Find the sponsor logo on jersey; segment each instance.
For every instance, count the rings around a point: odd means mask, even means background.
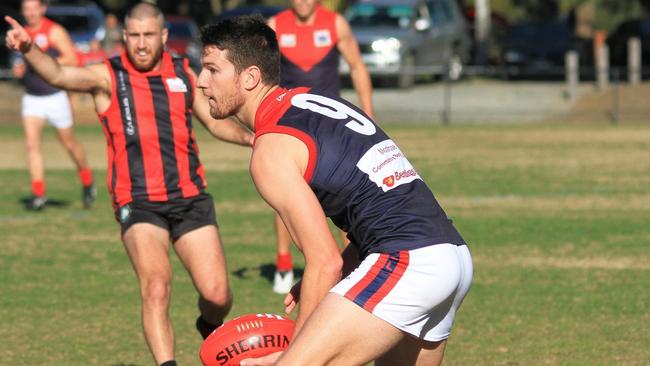
[[[382,181],[384,185],[388,187],[392,187],[394,185],[395,181],[395,179],[393,175],[386,177]]]
[[[297,43],[297,39],[296,34],[281,34],[279,43],[280,47],[286,47],[284,48],[292,47],[296,47]]]
[[[357,163],[358,168],[368,175],[369,179],[372,181],[385,192],[395,188],[403,184],[409,183],[415,180],[421,179],[417,172],[392,140],[388,139],[376,144],[367,151]]]
[[[43,51],[47,49],[49,45],[47,34],[39,33],[34,36],[34,43]]]
[[[285,97],[287,93],[285,93],[287,92],[283,93],[276,97],[276,100],[279,102],[281,102],[284,97]]]
[[[417,171],[416,173],[415,169],[411,168],[412,169],[408,169],[401,171],[397,172],[397,170],[394,175],[396,180],[405,179],[405,178],[417,176]]]
[[[188,91],[188,89],[186,85],[183,80],[177,77],[173,78],[168,78],[165,80],[167,84],[168,88],[170,92],[182,92],[184,93]]]
[[[327,29],[323,29],[325,30],[315,30],[313,34],[314,38],[314,43],[315,47],[328,47],[332,45],[332,38],[329,30]]]
[[[120,101],[120,102],[125,120],[124,122],[125,126],[125,133],[130,136],[133,136],[135,133],[135,128],[131,112],[130,105],[128,97],[123,96]],[[118,84],[120,92],[125,96],[126,90],[126,80],[125,71],[118,71],[117,76],[119,81]]]

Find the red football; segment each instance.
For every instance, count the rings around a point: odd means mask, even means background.
[[[241,316],[226,322],[212,333],[204,342],[200,350],[200,357],[204,366],[238,366],[241,360],[260,357],[286,349],[292,337],[294,329],[294,321],[278,315],[270,314],[251,314]]]

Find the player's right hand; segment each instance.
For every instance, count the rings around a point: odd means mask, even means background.
[[[284,300],[285,309],[285,313],[290,314],[294,307],[298,304],[300,298],[300,294],[302,279],[292,286],[290,292],[286,296]]]
[[[27,32],[16,20],[9,16],[4,16],[5,21],[11,25],[11,29],[7,31],[5,40],[6,42],[6,46],[11,49],[22,53],[26,53],[30,48],[32,44],[32,40]]]

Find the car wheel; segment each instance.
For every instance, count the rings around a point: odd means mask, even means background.
[[[414,56],[410,54],[406,54],[403,59],[399,76],[397,78],[397,88],[409,88],[414,85],[415,79],[415,61]]]
[[[454,81],[459,80],[462,76],[464,70],[464,66],[462,58],[458,53],[454,52],[451,56],[448,62],[448,66],[447,75],[448,79]]]

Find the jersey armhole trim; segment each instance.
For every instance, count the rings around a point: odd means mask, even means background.
[[[110,96],[110,102],[107,108],[102,112],[97,112],[98,116],[101,118],[107,117],[114,105],[117,105],[117,89],[115,71],[111,64],[110,59],[105,59],[104,62],[108,70],[110,77],[111,84],[110,91],[111,95]]]
[[[290,127],[277,125],[259,132],[256,138],[265,134],[274,133],[286,134],[295,137],[304,143],[308,150],[308,161],[306,169],[303,176],[306,182],[310,183],[316,166],[317,156],[317,150],[315,141],[306,133],[300,130]]]

